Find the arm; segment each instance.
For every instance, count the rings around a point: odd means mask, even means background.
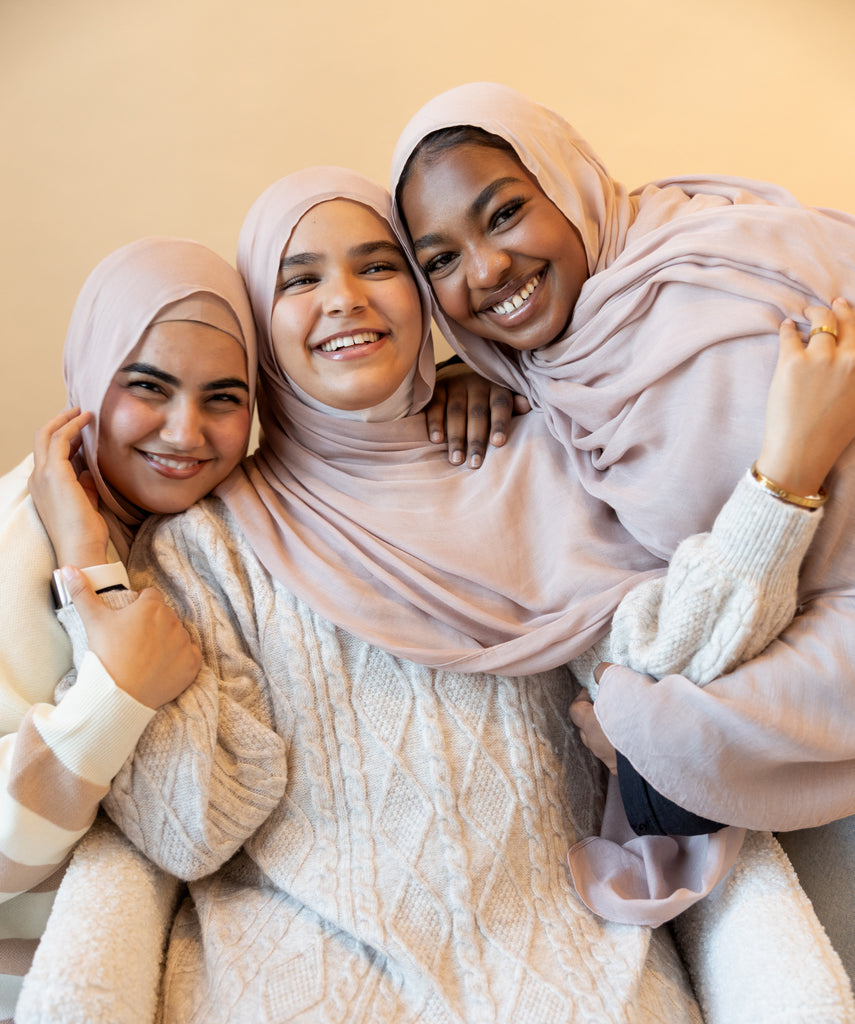
[[[855,610],[855,553],[852,542],[851,515],[855,493],[853,454],[849,449],[839,461],[830,488],[834,497],[803,569],[801,587],[805,610],[766,652],[694,694],[685,674],[670,674],[654,686],[652,679],[615,666],[604,673],[595,711],[606,735],[654,788],[700,814],[755,828],[792,828],[819,823],[853,812],[852,766],[855,756],[853,661],[853,614]],[[803,348],[793,328],[782,327],[782,357],[775,378],[782,377],[785,402],[796,402],[807,417],[807,432],[793,445],[793,452],[819,452],[819,460],[800,486],[815,490],[822,479],[822,460],[848,444],[855,319],[847,304],[835,303],[839,340],[820,332]],[[823,412],[827,409],[831,435],[816,445],[810,439],[814,430],[821,440]],[[811,309],[811,323],[828,322],[828,310]],[[840,372],[830,384],[821,362]],[[716,787],[708,786],[709,771],[716,772]]]
[[[193,684],[176,699],[159,710],[141,738],[133,756],[120,771],[103,806],[138,848],[166,871],[187,880],[208,874],[224,863],[267,818],[284,793],[287,772],[285,743],[276,733],[264,671],[249,651],[256,620],[273,613],[261,594],[247,589],[247,575],[237,550],[237,539],[230,536],[212,507],[220,508],[219,503],[205,502],[185,513],[142,528],[132,552],[131,576],[136,585],[153,585],[164,593],[202,651],[202,667]]]
[[[596,661],[616,662],[657,678],[678,673],[702,685],[758,655],[794,616],[799,565],[818,525],[820,512],[781,500],[748,477],[740,483],[709,533],[690,538],[678,547],[667,576],[638,587],[625,598],[615,615],[610,635],[576,668],[592,693],[597,693],[592,674]],[[787,320],[781,328],[779,359],[769,395],[763,446],[757,467],[796,495],[817,494],[827,473],[855,433],[852,357],[855,352],[852,315],[840,306],[839,343],[821,331],[804,346],[793,324]],[[659,819],[673,821],[678,810],[634,771],[631,761],[616,756],[591,707],[582,698],[571,712],[587,744],[619,776],[628,814],[646,830],[661,831],[653,824]],[[817,307],[808,311],[813,325],[834,321],[833,312]]]
[[[6,588],[0,600],[0,733],[0,784],[6,796],[0,825],[0,900],[27,890],[51,876],[94,819],[97,807],[111,780],[133,748],[160,700],[169,699],[192,680],[198,663],[188,637],[170,612],[146,600],[131,609],[115,612],[103,605],[80,576],[70,585],[75,598],[90,609],[85,626],[93,631],[92,652],[83,658],[86,643],[79,643],[75,671],[71,671],[73,648],[53,607],[49,584],[55,564],[52,548],[29,492],[29,481],[45,467],[44,451],[34,458],[32,475],[29,463],[3,478],[0,494],[3,525],[0,537],[4,575],[16,585]],[[77,680],[60,707],[53,706],[55,686],[64,677]],[[144,637],[153,650],[143,661],[131,662],[126,656]],[[102,599],[117,606],[133,599],[131,594],[110,593]],[[84,493],[85,512],[95,514],[103,539],[107,530]],[[76,614],[73,607],[59,613],[66,625]],[[84,621],[74,617],[78,631],[85,641]],[[94,556],[103,563],[106,539]],[[42,439],[57,432],[55,426],[41,430]],[[70,470],[67,454],[58,464]],[[81,490],[72,471],[71,487]],[[76,418],[71,414],[57,418],[62,422]]]
[[[31,706],[16,731],[0,739],[6,798],[0,845],[4,857],[0,866],[0,884],[7,898],[30,888],[53,873],[94,820],[98,804],[152,716],[153,708],[191,682],[199,663],[198,653],[174,615],[152,591],[133,601],[130,593],[104,595],[115,607],[104,605],[81,573],[69,573],[68,587],[75,604],[63,610],[76,651],[76,683],[57,707],[45,701]],[[85,652],[87,632],[91,649]]]

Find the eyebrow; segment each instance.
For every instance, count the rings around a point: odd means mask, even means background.
[[[497,179],[486,186],[473,201],[469,208],[469,217],[476,217],[480,215],[500,190],[508,185],[519,185],[524,183],[522,179],[512,176],[506,176]],[[443,244],[446,240],[444,236],[438,233],[427,233],[415,240],[413,244],[416,251]]]
[[[180,386],[180,379],[168,373],[153,365],[139,362],[128,364],[120,369],[121,373],[140,373],[173,386]],[[239,378],[226,377],[202,384],[200,391],[213,391],[231,388],[236,388],[249,393],[248,383]]]
[[[402,249],[394,241],[382,239],[363,243],[348,249],[348,255],[352,258],[358,258],[372,255],[379,252],[385,252],[399,256],[403,256]],[[281,273],[296,266],[309,266],[323,261],[324,257],[322,253],[304,252],[281,258],[279,272]]]

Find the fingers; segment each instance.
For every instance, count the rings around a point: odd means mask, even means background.
[[[498,447],[505,443],[514,409],[514,397],[509,390],[498,385],[491,385],[489,402],[490,414],[490,443]]]
[[[67,458],[78,450],[80,443],[80,434],[84,427],[93,420],[92,412],[82,412],[78,406],[64,411],[37,430],[34,435],[34,455],[37,464],[45,462],[52,449],[63,458]]]
[[[531,410],[524,398],[517,409],[517,397],[510,390],[486,380],[471,371],[465,369],[454,375],[445,377],[437,381],[433,397],[426,411],[428,433],[431,441],[438,444],[447,438],[448,460],[454,465],[467,465],[475,470],[483,464],[488,444],[501,447],[505,442],[515,410],[523,413]]]
[[[855,349],[855,310],[845,298],[836,298],[831,306],[836,317],[838,326],[837,346],[839,350],[850,350]]]
[[[821,306],[811,306],[804,310],[810,325],[807,342],[807,347],[818,352],[833,353],[835,349],[838,335],[838,327],[837,318],[833,309]]]
[[[450,378],[447,383],[448,391],[446,410],[446,431],[448,442],[448,460],[454,465],[462,465],[466,459],[468,424],[468,417],[472,415],[472,411],[479,409],[479,398],[471,394],[471,388],[478,388],[478,379],[468,375]],[[484,407],[480,405],[482,417],[484,414]]]
[[[447,400],[447,381],[441,380],[436,382],[436,384],[432,398],[426,410],[428,433],[431,442],[439,444],[445,440],[445,420]]]
[[[67,565],[62,567],[60,571],[70,598],[74,605],[84,626],[89,634],[94,623],[98,621],[103,612],[104,606],[95,591],[89,579],[76,567]]]

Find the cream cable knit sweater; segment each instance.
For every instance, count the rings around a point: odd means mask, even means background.
[[[171,941],[165,979],[165,1021],[333,1021],[698,1021],[698,1011],[666,931],[611,925],[594,918],[575,898],[562,865],[569,845],[598,828],[603,796],[603,775],[585,751],[567,717],[569,679],[563,670],[518,680],[430,671],[375,650],[324,621],[272,580],[243,545],[220,502],[206,501],[183,516],[142,531],[134,551],[135,585],[155,585],[170,594],[203,649],[207,667],[176,703],[157,714],[105,804],[135,843],[160,866],[190,881],[192,897],[181,912]]]

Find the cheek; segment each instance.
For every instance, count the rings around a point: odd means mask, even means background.
[[[309,326],[307,314],[297,296],[288,300],[277,302],[273,310],[270,329],[272,346],[277,356],[286,358],[294,352],[296,348],[301,347],[308,333]]]
[[[152,430],[154,418],[150,411],[135,401],[120,399],[108,406],[103,407],[99,425],[99,451],[116,451],[142,438]]]
[[[249,409],[225,418],[228,421],[217,425],[215,429],[216,440],[215,445],[220,457],[227,462],[237,463],[243,455],[248,442],[251,420]]]
[[[460,320],[468,314],[468,304],[465,300],[464,290],[461,286],[455,285],[453,277],[444,277],[431,282],[431,289],[440,308],[453,319]]]

